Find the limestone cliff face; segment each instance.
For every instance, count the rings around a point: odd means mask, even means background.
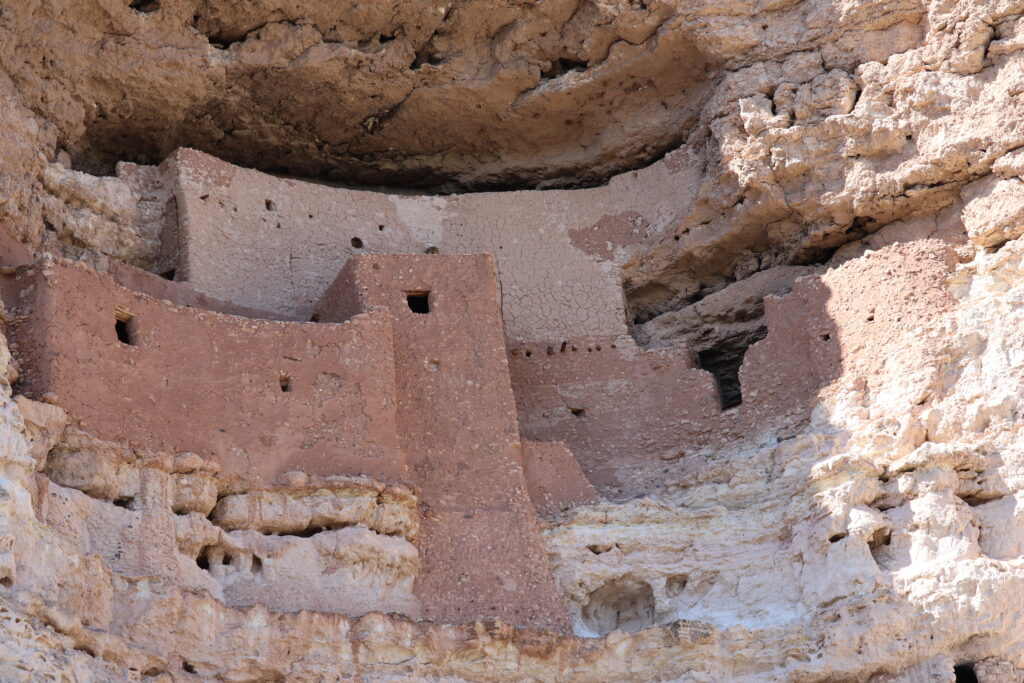
[[[4,680],[37,680],[41,675],[86,679],[334,680],[356,675],[374,679],[585,680],[953,680],[954,665],[972,664],[981,681],[1016,681],[1021,677],[1020,606],[1024,528],[1017,513],[1021,494],[1020,387],[1024,385],[1019,329],[1024,323],[1024,244],[1013,240],[995,251],[980,250],[955,268],[947,283],[951,305],[903,312],[912,323],[904,327],[878,313],[873,323],[900,330],[884,349],[884,373],[869,372],[879,350],[868,347],[822,395],[810,424],[797,434],[759,434],[730,448],[706,452],[706,468],[639,501],[581,507],[549,523],[545,533],[555,574],[573,613],[578,637],[521,631],[495,623],[437,625],[371,613],[359,619],[295,610],[303,598],[320,608],[365,580],[362,598],[371,609],[408,609],[408,579],[417,571],[416,550],[400,539],[416,535],[407,492],[387,492],[371,482],[290,482],[275,491],[228,495],[217,502],[206,472],[198,462],[152,460],[70,430],[61,409],[3,395],[3,648],[0,665]],[[849,261],[835,271],[836,297],[843,274],[856,283],[890,267],[899,252],[925,260],[939,245],[891,245]],[[346,529],[290,537],[313,523],[328,526],[356,522],[365,530]]]
[[[312,179],[451,190],[534,188],[527,203],[542,207],[545,186],[628,185],[626,178],[659,178],[630,220],[635,238],[616,243],[602,218],[573,238],[580,257],[622,286],[621,310],[641,348],[690,348],[714,374],[732,375],[736,392],[785,329],[765,330],[765,311],[819,316],[821,352],[794,347],[787,361],[798,368],[826,352],[839,361],[799,414],[658,462],[656,481],[636,500],[585,505],[544,520],[551,569],[570,612],[573,635],[519,630],[497,621],[449,625],[416,620],[421,509],[415,490],[363,477],[288,476],[265,489],[230,490],[200,458],[147,452],[116,441],[99,441],[56,405],[17,396],[17,363],[0,343],[0,680],[365,680],[1024,681],[1024,436],[1021,431],[1024,379],[1024,3],[988,0],[857,2],[798,0],[791,2],[298,3],[203,0],[32,0],[0,6],[0,225],[28,251],[74,258],[102,270],[116,260],[163,272],[179,206],[160,162],[178,146],[191,146],[236,164]],[[410,231],[431,198],[402,198]],[[511,226],[542,250],[552,233]],[[562,214],[572,215],[572,190],[558,195]]]

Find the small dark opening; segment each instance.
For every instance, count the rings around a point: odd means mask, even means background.
[[[313,313],[310,318],[310,322],[318,322],[320,321],[320,317],[318,313]]]
[[[581,418],[585,416],[585,408],[570,408],[572,415],[578,418]]]
[[[739,370],[748,347],[767,336],[767,328],[762,326],[755,329],[721,341],[717,346],[698,352],[698,360],[701,368],[712,373],[718,384],[722,410],[728,409],[742,404],[742,396],[739,378]]]
[[[130,508],[133,502],[133,497],[122,497],[114,500],[113,503],[116,506],[123,508]]]
[[[276,211],[277,209],[276,204],[273,200],[267,199],[265,201],[265,206],[267,211]]]
[[[678,574],[667,577],[665,589],[669,596],[677,596],[684,591],[688,583],[688,578],[686,575]]]
[[[291,392],[291,384],[290,375],[282,373],[279,377],[279,385],[282,392]]]
[[[115,309],[115,331],[118,341],[126,345],[135,346],[135,315],[121,309]]]
[[[175,278],[176,273],[176,269],[171,269],[160,274],[162,278],[173,281]]]
[[[196,559],[197,566],[201,569],[207,571],[210,569],[209,562],[209,557],[208,553],[209,547],[204,547],[199,554]]]
[[[426,249],[424,253],[430,255],[434,255],[439,254],[439,250],[437,247],[431,246]]]
[[[956,683],[978,683],[978,679],[973,662],[954,666],[954,675]]]
[[[556,78],[571,71],[585,71],[588,66],[588,62],[569,58],[560,58],[552,61],[550,67],[541,74],[542,79],[549,79]]]
[[[353,248],[359,249],[363,248],[363,241],[358,237],[353,237],[351,240],[351,244]]]
[[[383,225],[378,225],[378,229],[379,231],[383,231],[385,230],[385,226]]]
[[[263,568],[263,564],[261,558],[253,554],[252,560],[252,564],[251,569],[252,573],[261,573]]]
[[[433,65],[438,65],[443,61],[442,57],[429,46],[416,52],[414,63],[410,66],[410,70],[417,70],[426,64]]]
[[[9,577],[0,578],[0,586],[10,588],[13,584],[13,580]]]
[[[197,673],[196,668],[190,663],[184,660],[182,664],[182,669],[186,672],[193,675]]]
[[[408,306],[411,311],[418,314],[427,314],[430,312],[429,301],[429,292],[407,292],[406,295]]]
[[[160,6],[159,0],[132,0],[129,5],[130,8],[141,13],[151,13],[159,10]]]

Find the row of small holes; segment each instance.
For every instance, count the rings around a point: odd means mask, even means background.
[[[356,249],[362,249],[364,246],[364,242],[360,237],[356,236],[351,238],[351,246]],[[265,199],[265,206],[267,211],[276,211],[277,207],[276,203],[270,199]],[[439,253],[439,248],[432,246],[425,249],[424,253],[433,255]],[[383,232],[385,229],[385,225],[379,224],[377,230]],[[309,213],[309,218],[312,219],[313,215]]]
[[[553,346],[546,347],[546,355],[554,355],[557,353],[564,353],[568,350],[577,353],[579,349],[574,345],[569,346],[568,342],[562,342],[557,352]],[[513,357],[517,357],[521,354],[525,357],[530,358],[533,354],[533,350],[526,350],[514,349],[510,352]],[[602,351],[603,347],[599,344],[591,347],[586,347],[586,352]],[[616,349],[616,344],[612,343],[609,348]]]

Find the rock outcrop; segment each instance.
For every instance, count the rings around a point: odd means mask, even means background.
[[[5,339],[0,344],[0,679],[125,681],[412,680],[1014,682],[1024,680],[1024,340],[1024,1],[796,0],[786,3],[662,1],[336,3],[204,0],[31,0],[0,6],[0,217]],[[186,342],[208,344],[219,367],[239,359],[261,330],[285,331],[317,370],[326,337],[342,333],[356,288],[337,272],[360,272],[379,287],[358,301],[396,351],[377,357],[372,343],[352,344],[327,389],[310,381],[309,403],[338,423],[314,470],[303,465],[311,440],[275,441],[301,422],[323,436],[326,421],[304,405],[275,412],[297,378],[270,366],[288,350],[269,339],[253,373],[174,372],[199,357]],[[108,284],[138,307],[194,321],[188,340],[162,335],[171,364],[154,368],[147,348],[117,365],[120,378],[86,359],[96,339],[133,346],[132,312],[107,305]],[[355,426],[371,420],[363,390],[342,381],[359,361],[361,377],[388,385],[375,394],[390,468],[370,470]],[[42,342],[39,329],[60,317],[48,307],[56,287],[29,272],[77,273],[72,291],[97,309],[64,306],[72,325]],[[217,401],[233,391],[253,415],[222,427]],[[159,434],[132,417],[149,409],[173,417]],[[446,292],[424,273],[444,259]],[[191,398],[176,407],[168,386]]]

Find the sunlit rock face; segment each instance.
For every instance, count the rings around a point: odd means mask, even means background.
[[[1024,677],[1024,554],[1022,400],[1024,389],[1024,111],[1024,6],[987,1],[734,3],[586,2],[238,3],[196,0],[33,0],[0,8],[0,279],[5,338],[0,355],[0,680],[372,680],[1019,681]],[[209,373],[176,373],[159,344],[183,364],[215,357]],[[343,275],[357,271],[377,284],[372,297]],[[339,354],[330,340],[373,327]],[[180,332],[155,338],[149,311]],[[130,354],[111,367],[92,343]],[[75,288],[38,273],[76,273]],[[169,409],[170,389],[195,399]],[[77,305],[47,307],[59,290]],[[54,337],[48,323],[75,321]]]

